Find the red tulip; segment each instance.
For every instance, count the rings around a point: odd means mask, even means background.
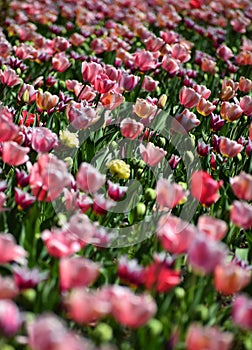
[[[218,200],[219,196],[218,191],[221,186],[222,186],[223,182],[224,181],[215,181],[211,176],[211,175],[204,171],[199,170],[201,171],[196,171],[192,174],[191,183],[191,193],[193,197],[197,199],[200,203],[208,206],[212,204]]]

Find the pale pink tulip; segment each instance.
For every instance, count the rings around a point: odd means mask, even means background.
[[[242,201],[237,201],[237,200],[232,203],[232,207],[230,213],[230,217],[232,222],[239,227],[240,227],[246,230],[252,227],[252,206],[246,202]]]
[[[156,190],[157,202],[160,208],[167,208],[171,209],[177,205],[182,199],[186,198],[187,192],[184,190],[182,186],[176,183],[171,183],[169,180],[162,178],[157,181]]]
[[[235,178],[230,178],[230,183],[233,191],[236,196],[237,197],[242,200],[252,201],[252,175],[246,173],[242,171],[239,175],[234,177]]]
[[[51,131],[50,129],[43,127],[36,127],[32,129],[32,133],[31,144],[33,149],[38,152],[42,152],[43,153],[48,152],[54,148],[57,144],[57,142],[58,138],[56,134]]]
[[[245,295],[238,295],[234,300],[233,302],[232,315],[233,322],[240,327],[251,331],[252,329],[252,299]]]
[[[13,141],[8,141],[10,142],[5,142],[3,143],[2,156],[3,162],[4,162],[10,165],[17,166],[27,162],[29,158],[30,157],[26,154],[29,153],[30,149],[29,147],[23,147],[21,146],[17,143]]]
[[[227,233],[228,227],[227,223],[225,221],[206,215],[201,215],[198,219],[197,227],[199,231],[204,232],[204,233],[212,238],[217,241],[223,239]]]
[[[76,176],[76,181],[78,188],[88,193],[92,193],[96,192],[104,185],[106,180],[106,176],[101,174],[97,169],[90,164],[85,162],[83,162],[80,167]]]
[[[146,146],[145,147],[142,143],[140,146],[140,151],[143,161],[152,167],[158,166],[157,165],[158,163],[162,161],[167,153],[164,149],[158,147],[149,142],[148,142]]]

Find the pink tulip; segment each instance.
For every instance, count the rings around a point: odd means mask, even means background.
[[[170,56],[171,55],[166,54],[163,56],[162,63],[162,68],[166,71],[172,76],[176,75],[179,71],[180,70],[179,61],[178,61]]]
[[[200,100],[200,96],[201,97],[197,92],[196,94],[195,90],[189,87],[183,86],[179,93],[179,96],[180,104],[186,107],[187,108],[192,108],[196,106]]]
[[[177,205],[182,199],[186,197],[187,193],[183,188],[182,186],[176,183],[170,183],[170,181],[162,178],[157,181],[156,190],[157,198],[157,202],[160,208],[167,208],[171,209]]]
[[[20,79],[14,70],[8,67],[5,71],[2,71],[0,68],[0,79],[2,84],[8,86],[8,87],[12,87],[21,83],[22,80]]]
[[[233,302],[232,315],[233,322],[240,327],[247,330],[252,330],[252,299],[245,295],[238,295],[234,300]]]
[[[143,50],[140,51],[135,53],[134,56],[134,66],[137,68],[139,68],[139,70],[145,72],[149,70],[154,69],[157,67],[157,61],[159,54],[158,52],[153,53],[149,51]]]
[[[109,79],[107,75],[106,74],[96,75],[94,82],[94,88],[98,93],[102,94],[107,93],[112,90],[116,88],[116,82]]]
[[[159,83],[159,82],[155,80],[149,76],[145,75],[142,83],[142,87],[141,88],[146,91],[149,92],[155,91]]]
[[[70,174],[68,173],[66,164],[53,155],[46,154],[42,154],[38,156],[38,160],[32,167],[30,171],[30,178],[29,180],[31,189],[34,196],[36,196],[39,201],[43,201],[44,200],[48,202],[52,201],[59,197],[62,192],[64,188],[70,184],[72,178]]]
[[[232,203],[232,207],[230,213],[230,217],[232,222],[239,227],[240,227],[246,230],[252,227],[252,206],[246,202],[242,201],[237,201],[237,200]]]
[[[205,327],[195,324],[191,324],[187,332],[185,341],[186,345],[186,350],[231,350],[233,335],[227,332],[221,332],[218,328],[214,327],[206,326]]]
[[[227,101],[225,101],[221,103],[220,114],[222,118],[228,121],[232,122],[239,119],[241,116],[243,112],[242,108],[240,108],[240,106],[235,103],[231,103]]]
[[[220,151],[221,154],[227,157],[232,158],[236,156],[243,150],[244,146],[240,144],[235,141],[231,140],[228,138],[221,136],[220,139],[219,147]]]
[[[110,290],[111,301],[112,309],[112,314],[114,317],[121,325],[133,328],[137,328],[147,323],[150,318],[156,313],[157,308],[155,303],[153,299],[148,295],[136,295],[129,289],[125,287],[114,285]]]
[[[81,244],[80,240],[67,230],[57,229],[55,228],[50,231],[51,230],[46,230],[42,232],[41,237],[45,245],[47,250],[50,255],[56,258],[60,258],[70,256],[77,252],[81,250],[81,249],[85,244]]]
[[[243,97],[240,102],[240,106],[244,113],[246,115],[250,117],[252,116],[252,98],[248,95],[247,95]]]
[[[10,142],[5,142],[3,143],[2,156],[3,162],[4,162],[10,165],[17,166],[27,162],[29,158],[30,157],[26,154],[29,153],[30,149],[29,147],[23,147],[21,146],[17,143],[13,141],[8,141]]]
[[[122,73],[119,81],[119,85],[123,90],[130,91],[134,90],[137,85],[138,84],[140,79],[138,76],[131,74],[129,74],[123,71]]]
[[[216,290],[224,295],[228,295],[233,294],[238,292],[250,283],[251,277],[251,271],[238,265],[233,262],[221,264],[216,267],[214,271],[214,285]]]
[[[71,65],[70,61],[69,60],[65,54],[64,52],[59,52],[61,53],[56,53],[52,59],[52,65],[53,69],[59,72],[63,72],[67,70]]]
[[[67,295],[65,299],[65,303],[68,315],[68,317],[78,323],[83,325],[95,322],[100,319],[108,315],[111,311],[111,300],[108,293],[104,293],[104,290],[102,289],[95,291],[88,291],[83,288],[76,288],[72,290],[71,294]]]
[[[54,148],[57,144],[57,142],[58,138],[56,134],[51,131],[50,129],[43,127],[36,127],[32,129],[32,136],[31,143],[32,147],[35,151],[43,153],[48,152]]]
[[[85,101],[81,101],[80,103],[74,102],[76,101],[71,101],[68,105],[66,109],[66,115],[68,119],[72,126],[73,126],[77,129],[87,129],[87,128],[98,120],[96,110],[86,105]]]
[[[168,214],[163,216],[159,219],[156,232],[158,237],[159,238],[164,249],[170,252],[176,254],[186,253],[192,240],[197,231],[195,227],[177,217]]]
[[[208,274],[213,272],[217,265],[221,264],[226,256],[226,247],[223,243],[217,242],[212,239],[204,233],[200,233],[197,235],[195,235],[190,245],[188,252],[188,260],[189,264],[191,264],[194,271],[201,274]]]
[[[23,102],[29,104],[33,103],[36,99],[36,95],[37,91],[34,87],[33,85],[26,84],[24,83],[21,87],[19,91],[17,96],[17,100],[20,102]]]
[[[219,46],[216,52],[219,57],[224,61],[226,61],[233,57],[234,55],[231,49],[224,44],[220,45],[222,46]]]
[[[90,344],[72,332],[68,330],[59,318],[53,314],[48,313],[44,313],[28,324],[28,339],[29,347],[33,350],[76,350],[89,349]]]
[[[150,118],[154,116],[157,112],[157,107],[158,106],[154,105],[147,100],[141,98],[137,98],[133,108],[133,112],[140,118],[146,119],[144,118]]]
[[[60,286],[61,290],[64,291],[76,287],[83,287],[88,286],[94,282],[98,276],[99,272],[99,266],[90,260],[80,257],[74,257],[68,258],[66,257],[61,259],[59,264]]]
[[[236,196],[237,197],[242,200],[252,201],[252,175],[246,173],[242,171],[239,175],[234,177],[235,178],[230,178],[230,183],[233,191]]]
[[[135,139],[140,135],[144,128],[144,125],[140,122],[134,121],[136,120],[129,118],[125,118],[127,119],[123,119],[120,125],[120,129],[123,136],[130,139]]]
[[[78,82],[77,82],[76,86],[75,84],[73,90],[75,95],[78,99],[78,101],[84,100],[88,102],[90,102],[94,100],[96,96],[96,93],[93,88],[87,85],[84,88],[84,85]]]
[[[6,203],[6,201],[7,197],[5,193],[1,192],[0,193],[0,212],[2,212],[6,210],[6,208],[4,208],[4,206]]]
[[[172,45],[172,57],[177,60],[178,60],[182,63],[184,63],[190,60],[191,56],[190,52],[184,45],[179,43],[174,43],[176,44]]]
[[[208,236],[217,241],[222,240],[225,236],[228,230],[228,226],[225,221],[206,215],[201,215],[198,219],[197,227],[199,231],[203,232]]]
[[[167,153],[164,149],[158,147],[153,145],[152,143],[148,142],[146,146],[145,146],[142,144],[140,144],[140,151],[143,161],[152,167],[158,166],[157,165],[158,163],[162,161]]]
[[[175,117],[172,121],[171,127],[171,131],[186,134],[194,128],[198,126],[200,123],[200,121],[192,111],[191,113],[188,109],[184,109],[180,114],[175,116]]]
[[[204,171],[200,170],[201,171],[197,171],[193,172],[191,180],[191,193],[193,197],[197,199],[200,203],[208,206],[212,204],[218,200],[219,198],[218,189],[222,186],[223,182],[224,181],[215,181],[211,176],[211,175]]]
[[[84,81],[88,82],[93,84],[96,76],[102,73],[103,71],[103,69],[101,65],[97,63],[93,62],[87,63],[89,62],[84,61],[83,63],[82,61],[82,77]]]
[[[245,93],[249,93],[252,89],[252,82],[251,80],[246,78],[243,76],[241,76],[239,82],[239,90]]]
[[[0,331],[7,337],[11,337],[15,335],[17,333],[21,326],[22,322],[22,317],[17,306],[13,301],[9,300],[0,300]]]
[[[99,171],[90,164],[85,162],[83,162],[80,167],[76,176],[76,181],[78,188],[88,193],[92,193],[96,192],[104,185],[106,180],[106,176],[101,174]]]
[[[207,99],[208,99],[211,93],[211,90],[206,87],[207,86],[201,85],[196,84],[196,85],[193,86],[193,89],[204,98]]]
[[[12,120],[11,116],[9,117],[5,115],[4,115],[1,110],[0,117],[0,142],[10,141],[16,138],[16,137],[18,133],[18,126],[13,123]]]
[[[11,277],[4,277],[0,276],[0,299],[12,299],[16,297],[19,293],[19,290],[15,283],[14,279]]]

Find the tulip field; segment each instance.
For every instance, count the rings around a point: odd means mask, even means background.
[[[0,27],[0,350],[252,350],[252,38],[252,0],[58,0],[0,0]]]

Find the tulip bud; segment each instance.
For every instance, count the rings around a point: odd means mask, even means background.
[[[147,188],[145,191],[145,198],[147,201],[151,201],[155,200],[156,196],[156,192],[155,190],[151,188]]]
[[[145,204],[140,202],[141,203],[138,203],[135,210],[136,218],[139,218],[144,216],[146,211],[146,207]]]

